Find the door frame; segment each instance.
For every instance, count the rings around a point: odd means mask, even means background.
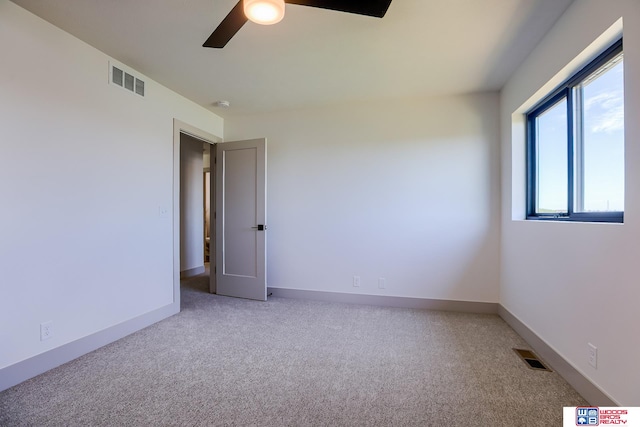
[[[180,303],[180,134],[183,133],[212,145],[222,142],[222,138],[207,132],[174,118],[173,123],[173,195],[172,205],[173,221],[172,225],[173,237],[173,301],[179,311]]]

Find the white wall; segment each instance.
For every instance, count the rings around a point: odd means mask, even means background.
[[[499,130],[497,93],[467,96],[425,99],[408,99],[384,104],[360,104],[225,119],[225,140],[268,137],[268,286],[283,288],[468,301],[498,302],[499,220]],[[352,287],[353,275],[362,276],[361,288]],[[378,277],[386,277],[386,289],[378,289]]]
[[[501,95],[502,161],[502,187],[501,304],[619,404],[640,407],[640,371],[637,364],[640,347],[637,331],[640,321],[637,253],[640,248],[640,170],[637,166],[640,162],[640,124],[638,117],[640,106],[640,3],[636,0],[576,0],[505,86]],[[563,68],[576,57],[570,68],[574,70],[596,54],[597,48],[592,43],[622,16],[624,22],[626,177],[624,224],[591,224],[524,221],[524,133],[521,123],[521,114],[515,114],[515,126],[512,122],[512,112],[520,113],[548,91],[572,70]],[[598,365],[596,370],[588,364],[587,342],[598,346]],[[551,80],[543,92],[537,91]]]
[[[180,184],[181,189],[180,194],[181,203],[180,224],[181,231],[180,254],[181,259],[180,270],[185,271],[192,270],[200,267],[204,268],[204,200],[203,177],[203,142],[187,135],[181,133],[180,142],[180,173],[181,177]]]
[[[109,57],[25,11],[7,0],[0,0],[0,233],[0,369],[173,303],[173,118],[178,119],[213,134],[223,135],[222,119],[146,78],[147,97],[143,99],[108,83],[108,65]],[[40,342],[39,325],[45,321],[53,321],[53,338]],[[168,212],[166,218],[158,215],[161,207]]]

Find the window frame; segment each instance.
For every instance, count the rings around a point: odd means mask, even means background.
[[[574,212],[575,169],[574,164],[576,124],[574,119],[575,101],[574,89],[595,71],[623,52],[623,41],[621,37],[602,53],[573,75],[538,103],[525,114],[526,122],[526,220],[539,220],[624,223],[624,211],[592,212]],[[537,162],[536,141],[536,119],[564,99],[567,104],[567,190],[567,213],[536,213],[536,198],[537,194],[536,181]]]

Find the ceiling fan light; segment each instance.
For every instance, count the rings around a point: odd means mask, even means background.
[[[277,23],[284,17],[285,9],[285,5],[284,0],[243,0],[243,6],[246,17],[253,22],[263,25],[269,25]]]

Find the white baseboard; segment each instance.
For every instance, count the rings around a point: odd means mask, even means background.
[[[173,303],[166,306],[82,338],[4,368],[0,369],[0,391],[4,390],[86,354],[173,315],[179,312],[179,304]]]
[[[184,270],[180,272],[180,279],[183,279],[188,278],[202,274],[205,272],[205,265],[197,267],[190,269]]]
[[[313,291],[282,288],[275,288],[269,287],[267,292],[276,297],[332,302],[358,304],[390,307],[422,309],[461,312],[498,314],[498,304],[496,303],[443,300],[406,297],[371,295],[342,293],[336,292]]]
[[[277,297],[380,306],[464,312],[497,314],[519,334],[544,361],[561,376],[592,405],[603,406],[619,406],[621,405],[585,377],[542,339],[499,303],[457,301],[355,294],[275,288],[268,288],[268,292]],[[0,392],[106,345],[173,315],[179,313],[179,306],[174,303],[119,324],[4,368],[0,369]]]
[[[593,406],[622,406],[594,384],[581,373],[527,326],[505,308],[499,304],[498,315],[516,331],[546,363],[562,377],[586,400]]]

